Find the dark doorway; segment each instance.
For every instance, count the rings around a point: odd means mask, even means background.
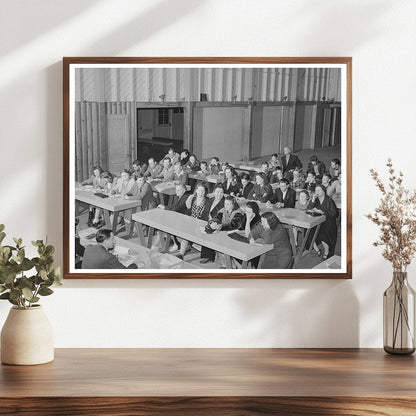
[[[183,107],[161,107],[147,108],[137,108],[137,159],[143,162],[147,161],[149,157],[153,157],[159,162],[168,151],[169,147],[173,147],[178,153],[183,149],[184,123],[184,112]]]

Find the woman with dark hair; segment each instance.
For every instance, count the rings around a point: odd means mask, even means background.
[[[268,182],[267,175],[263,172],[257,172],[255,177],[256,181],[249,198],[255,200],[262,202],[266,202],[270,201],[273,197],[273,190],[271,186]]]
[[[243,198],[248,199],[250,195],[254,185],[250,180],[250,175],[246,173],[242,173],[240,177],[240,182],[237,193],[237,196]]]
[[[257,203],[253,201],[248,201],[245,207],[245,236],[249,239],[252,231],[258,233],[262,230],[260,213],[260,209]],[[250,262],[252,267],[257,269],[260,258],[260,256],[253,258]],[[235,259],[240,263],[242,261]]]
[[[189,157],[187,165],[192,172],[196,172],[200,170],[200,163],[195,154],[191,154]]]
[[[303,188],[310,192],[314,192],[317,184],[316,177],[315,173],[313,171],[309,171],[308,173],[307,171],[307,177]]]
[[[334,255],[337,238],[337,224],[338,210],[335,203],[326,193],[325,188],[319,184],[315,188],[315,192],[311,204],[312,211],[326,215],[326,220],[321,225],[315,241],[316,246],[315,251],[321,243],[324,251],[320,250],[323,258],[325,259]]]
[[[322,175],[321,184],[325,189],[325,191],[328,195],[328,191],[331,187],[331,183],[332,183],[330,174],[329,173],[325,173]]]
[[[182,167],[186,165],[187,165],[188,162],[190,157],[190,153],[187,149],[183,149],[181,152],[180,157],[180,163]]]
[[[221,231],[229,231],[241,229],[244,225],[244,216],[238,205],[234,197],[226,196],[224,202],[224,207],[218,213],[216,217],[209,221],[205,230],[207,233],[211,233]],[[216,251],[202,246],[201,253],[201,263],[215,262]]]
[[[138,200],[141,201],[141,211],[149,210],[154,208],[157,206],[157,202],[153,194],[153,191],[150,184],[147,181],[145,176],[141,173],[136,173],[137,179],[135,185],[131,190],[131,191],[126,197],[126,199]],[[132,213],[136,211],[136,208],[125,211],[124,218],[126,229],[129,233],[133,231],[133,228],[131,227],[132,217]]]
[[[233,167],[229,166],[225,169],[225,180],[222,184],[225,193],[232,196],[236,196],[238,192],[238,184],[237,175]]]
[[[83,186],[87,186],[95,188],[100,188],[102,185],[101,173],[104,172],[100,166],[93,166],[93,174],[79,185]],[[91,204],[89,208],[89,213],[87,223],[88,228],[92,226],[96,227],[99,222],[99,218],[100,210],[93,206]]]
[[[253,245],[256,239],[262,238],[265,244],[273,244],[273,249],[267,252],[262,259],[259,265],[259,269],[287,269],[293,267],[292,256],[292,250],[287,230],[283,226],[275,214],[271,212],[266,212],[261,215],[261,221],[262,229],[253,229],[250,234],[250,243]]]

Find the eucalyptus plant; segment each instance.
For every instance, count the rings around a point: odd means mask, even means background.
[[[54,246],[48,244],[42,240],[32,241],[32,245],[37,247],[38,256],[31,258],[26,257],[25,249],[21,238],[13,238],[15,245],[1,245],[6,236],[4,225],[0,223],[0,299],[4,299],[21,309],[25,309],[32,306],[39,301],[40,296],[47,296],[53,293],[51,286],[62,285],[62,279],[61,272],[59,267],[54,268],[54,260],[53,255],[55,251]]]

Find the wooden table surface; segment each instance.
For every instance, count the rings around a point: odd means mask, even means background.
[[[0,414],[39,415],[258,415],[416,415],[416,364],[414,356],[388,356],[380,349],[57,349],[54,362],[39,366],[15,366],[1,365],[0,370]]]
[[[157,208],[150,210],[136,213],[131,216],[133,220],[151,227],[207,247],[230,256],[246,262],[255,257],[260,256],[273,248],[271,244],[264,244],[254,245],[234,240],[224,231],[211,234],[206,234],[201,231],[201,227],[205,227],[207,221],[200,220],[195,218],[172,211]]]

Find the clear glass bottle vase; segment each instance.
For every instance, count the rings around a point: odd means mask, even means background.
[[[394,354],[412,354],[415,350],[415,292],[408,283],[407,278],[407,272],[394,271],[391,285],[385,291],[383,297],[383,311],[384,349],[387,353]]]

